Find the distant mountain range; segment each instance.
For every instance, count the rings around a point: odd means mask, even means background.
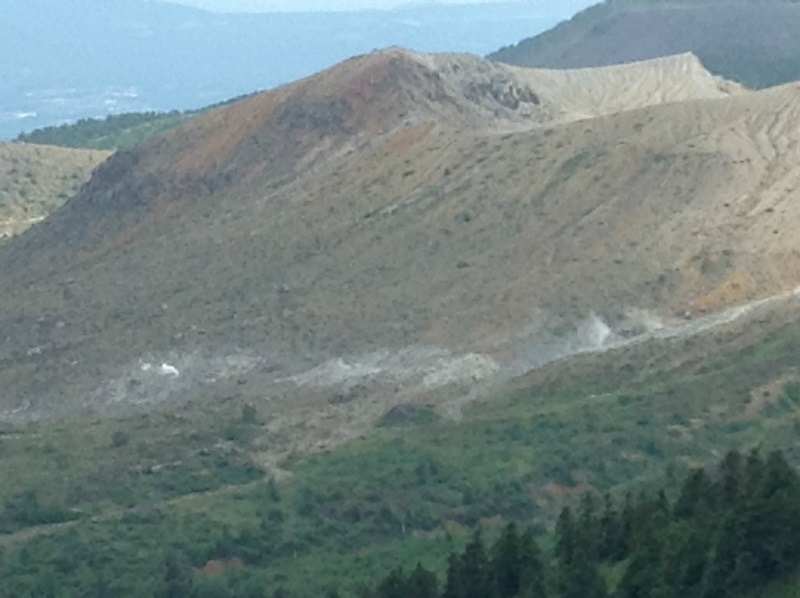
[[[763,88],[800,79],[800,2],[788,0],[757,0],[750,2],[723,0],[610,0],[587,9],[551,30],[491,54],[489,58],[514,65],[553,68],[574,68],[600,66],[655,58],[685,52],[692,52],[700,58],[706,67],[716,74],[754,88]]]
[[[547,29],[586,5],[586,0],[568,0],[549,12],[537,3],[506,2],[487,5],[421,5],[398,10],[324,13],[215,14],[177,5],[139,0],[107,2],[103,0],[29,0],[17,2],[0,24],[0,139],[12,138],[21,132],[84,118],[122,112],[197,108],[257,90],[269,88],[306,76],[355,54],[396,44],[422,51],[456,50],[484,54],[513,40]]]

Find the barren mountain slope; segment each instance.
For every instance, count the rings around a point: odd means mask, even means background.
[[[84,151],[16,143],[0,145],[0,242],[13,235],[21,232],[43,218],[87,181],[95,167],[107,158],[110,153],[101,151]]]
[[[673,56],[612,66],[569,70],[527,69],[515,70],[515,74],[543,96],[548,98],[562,110],[563,120],[594,117],[654,105],[678,101],[719,98],[742,93],[746,90],[739,85],[713,76],[693,53],[686,53]]]
[[[98,406],[244,392],[256,398],[289,396],[295,387],[313,401],[312,387],[359,384],[383,408],[400,394],[486,378],[505,369],[521,370],[563,353],[654,328],[690,312],[717,309],[794,288],[800,281],[800,254],[793,231],[798,215],[800,100],[797,86],[731,96],[687,56],[670,63],[690,66],[678,97],[650,83],[640,103],[661,97],[670,103],[576,121],[599,98],[621,98],[620,108],[636,106],[624,87],[614,96],[613,85],[630,86],[631,77],[611,69],[593,73],[524,73],[465,58],[415,56],[395,50],[352,60],[328,73],[224,108],[134,150],[116,155],[68,205],[0,251],[0,318],[5,408],[30,413],[48,407]],[[590,83],[583,106],[558,104],[579,76]],[[171,362],[182,372],[177,378],[152,376],[143,364]],[[675,90],[676,80],[664,75],[661,67],[629,66]]]
[[[522,69],[485,61],[477,57],[457,54],[413,55],[415,59],[437,73],[451,96],[471,100],[476,104],[486,106],[487,99],[493,99],[507,107],[518,108],[517,104],[524,104],[526,99],[533,99],[536,106],[541,105],[537,113],[529,107],[511,113],[507,111],[494,115],[524,120],[525,125],[546,120],[564,122],[615,113],[663,103],[693,99],[718,98],[745,92],[741,86],[711,75],[693,53],[686,53],[668,57],[601,68],[566,70]]]
[[[95,250],[105,243],[100,237],[122,233],[126,239],[133,224],[141,225],[144,217],[161,218],[187,199],[224,193],[273,191],[331,161],[389,140],[400,130],[415,131],[416,125],[427,131],[420,136],[412,132],[399,137],[424,138],[433,122],[460,131],[522,131],[538,125],[563,123],[663,103],[693,99],[720,98],[743,93],[738,86],[712,77],[691,54],[616,67],[563,71],[520,69],[492,63],[470,55],[422,55],[395,48],[352,59],[311,78],[227,106],[134,150],[121,152],[97,175],[87,189],[39,233],[49,239],[41,244],[34,233],[15,255],[15,260],[27,260],[46,244],[68,244],[55,258],[68,263],[72,250]]]

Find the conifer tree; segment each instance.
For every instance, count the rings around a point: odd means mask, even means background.
[[[703,598],[724,598],[735,594],[740,588],[736,588],[737,580],[735,574],[737,567],[737,561],[742,549],[742,535],[743,525],[741,508],[736,508],[728,513],[723,519],[719,527],[714,544],[713,557],[708,566],[705,574]]]
[[[407,597],[424,598],[438,598],[439,593],[436,575],[422,567],[421,563],[418,563],[416,568],[409,577],[406,584]]]
[[[604,498],[604,503],[603,510],[599,518],[598,527],[598,536],[597,556],[600,561],[608,562],[616,560],[616,555],[619,553],[618,546],[620,534],[619,523],[619,516],[613,500],[610,494],[606,494]]]
[[[708,536],[690,523],[684,522],[676,522],[665,539],[662,552],[663,570],[662,576],[667,595],[671,598],[701,598],[703,591],[704,576],[708,562],[709,545]]]
[[[657,538],[654,533],[655,527],[651,526],[639,536],[638,544],[631,557],[617,591],[617,598],[655,598],[655,596],[663,596],[664,592],[661,564],[661,548]]]
[[[758,488],[753,491],[741,518],[741,537],[735,578],[738,584],[746,588],[753,587],[791,571],[800,561],[800,485],[797,474],[787,463],[782,453],[774,452],[763,463],[763,470],[758,476]]]
[[[712,507],[714,488],[704,468],[698,468],[691,472],[681,488],[679,496],[674,507],[674,516],[678,519],[703,519],[710,515]]]
[[[183,555],[176,553],[170,553],[167,557],[165,567],[164,582],[157,598],[184,598],[191,595],[193,588],[193,580],[190,566]]]
[[[623,560],[630,554],[633,549],[634,539],[634,531],[635,509],[633,498],[631,492],[626,492],[624,502],[619,521],[619,536],[617,540],[617,553],[614,560]]]
[[[485,598],[490,595],[491,589],[489,571],[489,563],[480,528],[473,535],[471,542],[466,547],[462,559],[462,574],[465,581],[464,594],[464,598]]]
[[[402,569],[393,569],[390,573],[378,587],[378,598],[406,598],[407,594],[407,586],[405,577],[403,573]]]
[[[513,522],[505,527],[502,534],[493,547],[493,557],[491,565],[494,596],[501,598],[513,598],[519,594],[521,579],[521,569],[520,540],[516,526]]]
[[[545,573],[540,551],[534,537],[533,531],[529,528],[524,532],[520,538],[519,546],[520,570],[520,594],[522,598],[544,598],[545,594]]]
[[[576,546],[575,527],[572,512],[569,506],[565,506],[562,510],[557,522],[555,531],[556,537],[555,556],[560,566],[565,567],[572,563]]]
[[[744,478],[744,465],[742,457],[740,453],[734,450],[727,453],[724,458],[720,466],[720,478],[718,492],[717,492],[721,506],[726,509],[732,509],[739,501],[743,492]]]
[[[753,449],[748,455],[745,462],[744,481],[744,494],[746,498],[753,498],[759,492],[761,485],[761,480],[764,469],[764,464],[759,449]]]
[[[466,594],[466,578],[463,563],[461,556],[455,553],[451,553],[448,558],[448,563],[445,588],[443,594],[443,598],[465,598]]]
[[[600,552],[600,539],[601,535],[597,501],[595,495],[590,492],[586,492],[581,498],[576,529],[576,543],[581,545],[582,549],[592,562],[597,560]]]
[[[571,559],[568,563],[559,563],[556,582],[559,598],[607,598],[608,590],[605,581],[590,560],[589,556],[580,546],[576,546]]]

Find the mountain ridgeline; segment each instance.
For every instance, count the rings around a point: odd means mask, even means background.
[[[458,50],[484,54],[511,40],[548,28],[584,5],[585,0],[563,0],[550,8],[521,2],[414,4],[391,11],[374,10],[281,12],[245,14],[204,12],[179,3],[142,0],[72,0],[69,4],[56,0],[31,0],[17,5],[13,19],[0,20],[0,55],[21,58],[5,63],[0,87],[0,140],[11,139],[23,131],[114,113],[197,109],[214,102],[293,81],[359,53],[393,44],[429,51]],[[92,40],[92,46],[76,44],[75,39]],[[71,56],[68,62],[53,59],[62,56]]]
[[[595,5],[549,31],[502,49],[490,55],[491,59],[522,66],[553,68],[582,68],[644,60],[684,52],[692,52],[715,74],[741,83],[753,88],[763,88],[800,79],[800,41],[793,33],[800,25],[800,3],[790,0],[743,2],[723,0],[681,0],[677,2],[654,0],[614,0]]]

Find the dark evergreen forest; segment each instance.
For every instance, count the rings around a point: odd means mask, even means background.
[[[509,523],[495,542],[487,546],[479,529],[463,552],[449,554],[444,587],[438,588],[436,576],[420,564],[413,572],[393,571],[372,591],[364,593],[364,598],[546,598],[727,598],[752,595],[767,583],[795,572],[800,562],[800,478],[779,451],[764,457],[756,450],[745,457],[737,452],[729,452],[712,474],[697,468],[687,477],[673,501],[664,493],[625,494],[620,500],[608,495],[601,501],[595,494],[585,494],[577,505],[564,507],[556,526],[552,554],[544,554],[538,547],[532,530],[520,531],[516,523]]]

